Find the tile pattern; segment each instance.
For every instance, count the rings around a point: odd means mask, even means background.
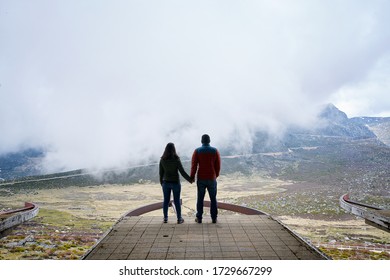
[[[119,221],[105,237],[86,255],[83,259],[122,260],[131,259],[142,260],[153,259],[161,260],[168,259],[221,260],[225,259],[256,260],[312,260],[325,259],[326,257],[306,244],[295,236],[281,224],[265,215],[225,215],[218,218],[218,223],[214,224],[206,216],[201,224],[195,223],[193,217],[184,217],[185,223],[177,224],[172,221],[164,224],[161,217],[141,216],[126,217]]]

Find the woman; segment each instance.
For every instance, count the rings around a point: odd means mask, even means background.
[[[184,220],[181,215],[181,210],[180,197],[181,187],[178,170],[184,178],[191,183],[193,183],[189,175],[185,171],[180,160],[179,156],[177,155],[175,147],[173,143],[168,143],[160,160],[159,167],[160,183],[162,187],[164,197],[163,206],[164,223],[168,223],[168,207],[169,205],[171,192],[173,192],[174,203],[176,208],[177,219],[177,223],[180,224],[184,222]]]

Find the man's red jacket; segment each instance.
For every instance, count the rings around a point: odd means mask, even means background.
[[[221,161],[219,152],[216,148],[212,147],[208,144],[201,144],[203,145],[195,150],[192,157],[191,172],[191,177],[194,178],[197,172],[197,180],[215,180],[219,176],[221,165]]]

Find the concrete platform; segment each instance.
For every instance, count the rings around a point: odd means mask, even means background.
[[[185,223],[177,224],[175,219],[170,221],[166,224],[162,223],[162,217],[148,216],[127,216],[120,220],[83,258],[87,260],[141,260],[156,259],[160,260],[171,259],[184,260],[188,259],[197,260],[210,260],[214,259],[221,260],[228,259],[251,260],[313,260],[328,259],[325,255],[310,246],[281,224],[266,215],[220,215],[216,224],[211,223],[211,220],[205,217],[202,224],[195,223],[193,217],[184,217]]]

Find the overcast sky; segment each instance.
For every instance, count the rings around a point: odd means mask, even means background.
[[[180,155],[188,157],[199,144],[202,133],[210,133],[212,145],[223,147],[234,134],[238,149],[250,146],[253,131],[261,129],[280,134],[288,124],[310,125],[321,105],[331,102],[347,113],[349,117],[366,115],[375,116],[390,116],[390,1],[363,0],[327,1],[244,1],[213,0],[201,1],[150,1],[144,0],[130,1],[63,1],[57,0],[33,1],[0,0],[0,154],[30,147],[43,147],[47,150],[46,166],[54,170],[90,167],[109,167],[132,163],[157,161],[167,142],[174,142]]]

